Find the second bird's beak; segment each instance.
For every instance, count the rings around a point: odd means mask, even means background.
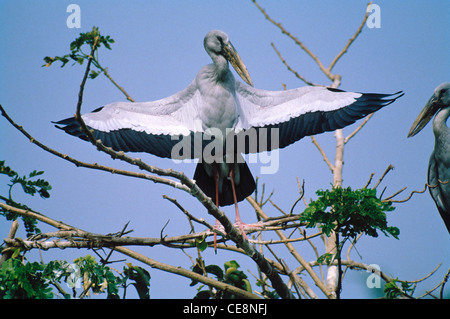
[[[228,43],[224,45],[223,50],[224,48],[224,55],[226,58],[228,60],[239,75],[245,82],[251,86],[253,86],[252,80],[246,67],[239,55],[233,46],[229,41]]]
[[[422,130],[440,108],[438,101],[438,99],[434,93],[433,95],[426,104],[414,122],[408,134],[408,137],[411,137],[415,135]]]

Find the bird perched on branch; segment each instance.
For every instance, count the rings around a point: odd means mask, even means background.
[[[82,116],[83,121],[92,132],[94,138],[117,151],[132,152],[146,152],[160,157],[181,159],[199,158],[194,177],[198,186],[219,206],[235,204],[236,210],[236,224],[246,236],[240,218],[237,203],[253,193],[255,189],[255,181],[241,154],[246,153],[267,151],[288,146],[306,136],[342,128],[371,113],[393,102],[403,94],[399,92],[392,94],[353,93],[325,87],[304,87],[283,91],[269,91],[254,88],[249,72],[232,44],[227,34],[218,30],[211,30],[204,39],[204,48],[214,63],[202,67],[191,84],[176,94],[160,100],[148,102],[119,102],[110,104]],[[75,117],[56,122],[58,127],[73,135],[87,139]],[[245,83],[237,81],[229,68],[230,63]]]
[[[435,89],[433,94],[414,122],[407,136],[412,137],[422,130],[430,120],[434,117],[432,123],[432,127],[435,138],[435,146],[429,160],[428,171],[428,183],[429,191],[450,234],[450,128],[445,124],[450,115],[450,82],[446,82],[441,84]]]

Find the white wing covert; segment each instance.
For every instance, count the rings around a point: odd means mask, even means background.
[[[237,81],[236,88],[236,93],[239,103],[240,121],[236,130],[243,130],[241,134],[245,134],[249,130],[256,129],[258,137],[258,147],[256,151],[268,151],[277,147],[283,148],[306,136],[318,134],[327,131],[333,131],[351,124],[357,120],[393,102],[403,94],[399,92],[392,94],[360,93],[348,92],[336,89],[324,87],[305,87],[284,91],[268,91],[253,88]],[[273,127],[278,130],[279,141],[278,145],[274,145],[271,139]],[[260,139],[262,129],[267,129],[263,132],[267,138],[264,145],[259,145],[264,138]],[[251,152],[251,147],[246,149],[246,153]]]
[[[104,145],[112,148],[117,151],[132,152],[148,152],[160,157],[171,157],[173,146],[179,142],[183,136],[190,136],[192,141],[195,134],[202,134],[202,128],[199,120],[198,105],[200,97],[196,86],[194,82],[183,90],[173,95],[163,99],[149,102],[119,102],[106,105],[89,113],[81,115],[88,128],[93,130],[94,139],[100,139]],[[55,123],[63,126],[56,126],[71,134],[86,140],[87,136],[82,132],[78,121],[74,118],[69,118]],[[179,154],[179,158],[193,157],[195,152],[192,150],[187,157]]]

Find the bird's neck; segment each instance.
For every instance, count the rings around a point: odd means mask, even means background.
[[[229,69],[228,62],[224,57],[220,55],[217,55],[213,57],[212,58],[215,68],[214,69],[214,78],[215,76],[217,81],[224,81],[228,73]]]
[[[447,127],[446,122],[450,115],[450,106],[447,107],[442,109],[438,112],[433,120],[433,130],[438,129],[443,129]]]
[[[450,106],[447,107],[442,109],[435,115],[432,125],[433,127],[433,132],[435,136],[436,140],[436,143],[444,143],[442,142],[448,143],[448,139],[450,134],[450,130],[446,123],[446,122],[450,115]]]

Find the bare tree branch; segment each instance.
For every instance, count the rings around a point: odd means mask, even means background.
[[[10,258],[12,254],[9,249],[11,246],[7,243],[6,247],[2,250],[0,258],[0,269],[2,266],[3,262]],[[17,231],[19,225],[16,219],[12,224],[10,230],[6,239],[12,239],[14,238]]]
[[[292,72],[295,76],[306,84],[312,86],[319,86],[319,85],[309,81],[308,80],[293,69],[292,68],[286,61],[282,56],[273,43],[271,43],[272,48],[273,48],[279,57],[282,62],[287,68],[290,72]],[[283,86],[285,87],[285,85]],[[285,89],[287,88],[283,88]]]
[[[388,166],[378,181],[373,188],[374,189],[376,189],[382,181],[384,178],[389,172],[390,171],[394,169],[394,166],[390,164]]]
[[[97,63],[99,65],[97,65],[107,78],[123,93],[130,102],[135,102],[135,100],[126,92],[124,88],[117,83],[110,75],[108,72],[108,68],[104,68]]]
[[[142,262],[154,268],[180,275],[190,278],[225,291],[229,291],[243,298],[257,298],[257,296],[246,291],[235,287],[212,279],[182,268],[173,266],[156,261],[122,246],[114,246],[115,250],[126,255]],[[48,217],[38,213],[13,207],[0,202],[0,207],[12,212],[25,216],[31,217],[57,228],[66,230],[66,235],[72,235],[75,233],[82,236],[89,237],[90,233],[69,225],[54,220]],[[13,246],[18,246],[30,248],[34,247],[27,247],[27,244],[34,243],[30,241],[28,242],[15,238],[17,239],[5,239],[5,242]],[[64,248],[68,246],[66,244],[54,242],[52,243],[58,248]],[[35,247],[38,248],[52,248],[50,247],[40,246],[34,242]],[[123,240],[126,238],[114,237],[118,240]],[[92,248],[92,246],[83,246],[80,247]],[[102,240],[104,240],[108,236],[103,236]]]
[[[334,78],[327,68],[325,68],[319,58],[296,37],[294,36],[289,32],[279,23],[272,19],[260,5],[254,0],[252,0],[253,2],[265,17],[265,18],[281,30],[282,33],[286,35],[290,38],[316,62],[322,72],[333,82]]]
[[[259,299],[258,296],[245,290],[236,287],[193,272],[180,267],[164,264],[124,247],[116,247],[117,251],[139,261],[143,262],[151,267],[168,272],[190,278],[221,290],[231,292],[242,298],[251,299]]]
[[[405,187],[403,188],[392,195],[382,200],[384,201],[388,201],[398,203],[403,203],[409,201],[412,197],[413,195],[417,193],[420,194],[425,192],[427,188],[435,188],[439,186],[441,184],[446,184],[450,182],[450,181],[446,181],[444,182],[439,180],[439,178],[437,182],[435,185],[431,185],[427,183],[424,186],[423,190],[417,191],[418,190],[413,190],[407,198],[402,200],[395,200],[391,199],[393,198],[402,192],[407,188]]]
[[[310,275],[314,282],[319,288],[327,297],[331,297],[331,293],[313,270],[303,258],[296,250],[291,243],[287,242],[287,238],[282,231],[275,231],[280,238],[280,239],[285,241],[285,244],[289,251],[300,264],[305,267],[309,275]],[[262,210],[253,198],[247,196],[247,199],[253,207],[258,214],[263,218],[267,218],[267,216]]]
[[[349,140],[359,132],[365,125],[375,113],[372,113],[367,116],[366,117],[360,125],[349,135],[344,139],[344,143],[346,144]]]
[[[316,146],[323,158],[325,162],[333,174],[335,167],[328,158],[326,154],[323,149],[317,141],[314,135],[313,135],[311,136],[310,136],[312,143]]]
[[[348,50],[351,45],[356,39],[361,32],[367,20],[369,11],[367,9],[362,22],[361,23],[355,34],[354,34],[352,38],[350,38],[344,48],[338,54],[333,60],[330,64],[327,70],[330,72],[338,61]],[[368,2],[367,8],[371,5],[372,2]]]

